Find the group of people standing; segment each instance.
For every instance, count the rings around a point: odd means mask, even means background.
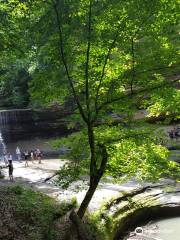
[[[39,148],[38,148],[34,150],[29,150],[31,151],[26,150],[23,152],[22,153],[19,147],[17,147],[16,150],[17,159],[20,161],[24,159],[25,161],[25,167],[28,166],[28,161],[32,160],[30,161],[34,162],[34,160],[38,160],[39,165],[41,162],[42,157],[42,153]]]
[[[25,160],[25,166],[26,168],[29,164],[27,163],[30,161],[32,161],[32,164],[36,159],[40,165],[42,157],[42,152],[37,148],[38,149],[27,151],[29,150],[21,151],[19,147],[17,147],[16,150],[16,159],[19,161]],[[4,159],[5,165],[8,167],[9,171],[9,175],[10,181],[14,182],[13,181],[13,158],[11,153],[9,152],[5,152],[4,155]]]

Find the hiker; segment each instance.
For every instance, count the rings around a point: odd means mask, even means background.
[[[19,147],[17,145],[16,152],[16,153],[18,161],[21,161],[21,152]]]
[[[36,156],[39,161],[38,163],[40,164],[41,162],[42,154],[40,150],[41,149],[36,149]]]
[[[24,152],[25,166],[26,168],[28,165],[28,160],[29,152],[27,150]]]
[[[37,154],[38,156],[37,150],[36,148],[33,152],[34,160],[37,160],[38,159]]]
[[[30,152],[30,155],[32,163],[34,163],[35,156],[34,155],[34,151],[32,149]]]
[[[9,167],[9,177],[11,182],[13,182],[13,167],[12,160],[9,160],[8,169]]]
[[[8,165],[8,154],[6,154],[8,153],[4,154],[3,158],[4,156],[4,162],[7,167]]]
[[[9,152],[7,155],[7,159],[9,161],[7,162],[12,161],[12,156]]]

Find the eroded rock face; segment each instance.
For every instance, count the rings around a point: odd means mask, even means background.
[[[119,240],[123,239],[127,232],[133,230],[140,224],[162,217],[169,217],[180,216],[180,184],[176,183],[172,184],[168,184],[147,186],[143,188],[132,191],[134,192],[125,193],[118,198],[113,200],[106,205],[101,214],[102,220],[107,222],[107,219],[111,219],[110,224],[108,227],[110,230],[111,239],[115,240]]]
[[[70,132],[67,127],[68,123],[65,119],[69,112],[62,111],[55,111],[54,109],[36,110],[36,111],[29,109],[13,109],[9,110],[0,110],[0,130],[2,134],[3,138],[6,142],[11,141],[30,138],[34,136],[40,136],[44,137],[49,136],[59,136],[57,135],[63,136]]]

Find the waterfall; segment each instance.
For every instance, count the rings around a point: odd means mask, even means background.
[[[9,124],[12,123],[17,123],[18,121],[18,114],[19,116],[18,112],[19,114],[18,110],[4,110],[0,111],[0,128],[3,127],[4,127]]]
[[[23,123],[21,122],[26,121],[30,119],[30,109],[13,109],[11,110],[1,110],[0,113],[0,129],[6,127],[8,126],[6,125],[14,124]]]
[[[2,156],[7,152],[7,148],[5,142],[4,144],[4,140],[2,136],[2,134],[0,131],[0,156]]]
[[[25,130],[30,126],[31,126],[33,121],[31,109],[13,109],[9,110],[0,110],[0,152],[2,152],[3,145],[1,140],[3,139],[6,144],[9,140],[13,139],[16,140],[23,132],[23,130]]]

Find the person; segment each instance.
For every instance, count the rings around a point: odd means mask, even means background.
[[[6,152],[4,155],[4,162],[7,167],[8,165],[8,154]]]
[[[37,154],[38,156],[37,150],[36,148],[33,152],[34,156],[34,159],[37,160],[38,159]]]
[[[9,152],[7,155],[7,159],[9,161],[7,162],[12,161],[12,156]]]
[[[12,160],[7,161],[10,163],[8,163],[9,175],[10,181],[13,182],[13,167]]]
[[[17,145],[16,152],[16,153],[18,161],[21,161],[21,152],[19,147]]]
[[[24,153],[25,163],[25,167],[29,166],[28,165],[28,160],[29,152],[26,150]]]
[[[37,159],[40,161],[38,162],[40,165],[41,162],[42,154],[40,150],[41,149],[36,149],[36,153]]]
[[[32,163],[34,163],[34,151],[32,149],[30,152],[30,155]]]

